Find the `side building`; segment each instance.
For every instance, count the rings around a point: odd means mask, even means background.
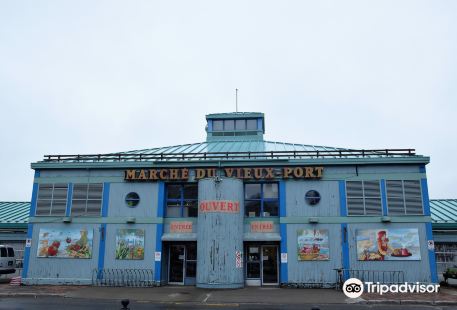
[[[286,285],[330,287],[338,281],[338,268],[343,279],[353,274],[355,270],[370,271],[374,274],[401,274],[405,281],[436,282],[437,278],[425,165],[430,159],[409,149],[360,150],[264,141],[265,119],[262,113],[237,113],[210,114],[206,116],[206,142],[109,154],[81,155],[50,155],[31,165],[35,172],[28,230],[31,246],[26,248],[23,282],[29,284],[90,284],[95,276],[101,278],[105,269],[140,269],[151,271],[156,284],[195,285],[199,287],[234,288],[250,285]]]

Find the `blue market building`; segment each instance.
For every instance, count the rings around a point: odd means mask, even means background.
[[[89,284],[104,277],[104,270],[150,270],[154,284],[195,285],[199,287],[236,288],[251,285],[333,286],[338,280],[338,268],[344,278],[356,270],[398,272],[409,282],[438,282],[436,269],[426,171],[429,157],[416,154],[412,149],[359,150],[269,141],[264,139],[266,125],[263,113],[214,113],[206,116],[206,142],[107,154],[77,155],[45,155],[43,160],[31,164],[35,172],[27,236],[31,241],[25,252],[23,282],[27,284]]]

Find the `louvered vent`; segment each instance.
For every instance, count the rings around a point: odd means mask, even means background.
[[[404,184],[405,204],[406,210],[406,214],[415,215],[423,215],[423,211],[421,189],[420,180],[406,180],[402,183]]]
[[[380,188],[379,181],[346,181],[347,200],[348,210],[348,215],[382,215],[382,210]]]
[[[65,216],[67,198],[68,188],[68,184],[40,184],[39,186],[37,202],[37,206],[35,214],[37,216]]]
[[[389,215],[423,215],[423,210],[421,189],[420,180],[386,180],[387,189],[387,193],[388,211]]]
[[[89,184],[75,184],[73,190],[72,208],[71,213],[74,216],[82,215],[86,215],[101,216],[102,195],[103,189],[103,184],[99,183],[93,183]]]

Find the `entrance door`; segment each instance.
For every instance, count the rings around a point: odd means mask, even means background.
[[[184,285],[184,273],[185,251],[185,245],[170,245],[169,256],[169,284],[177,284]]]
[[[248,245],[247,248],[246,274],[246,285],[251,286],[261,286],[261,245]]]
[[[278,276],[278,246],[262,246],[262,285],[279,285]]]

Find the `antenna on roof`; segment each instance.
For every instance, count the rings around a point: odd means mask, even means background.
[[[235,96],[236,98],[235,97],[236,101],[236,112],[238,112],[238,88],[236,88],[235,91]]]

